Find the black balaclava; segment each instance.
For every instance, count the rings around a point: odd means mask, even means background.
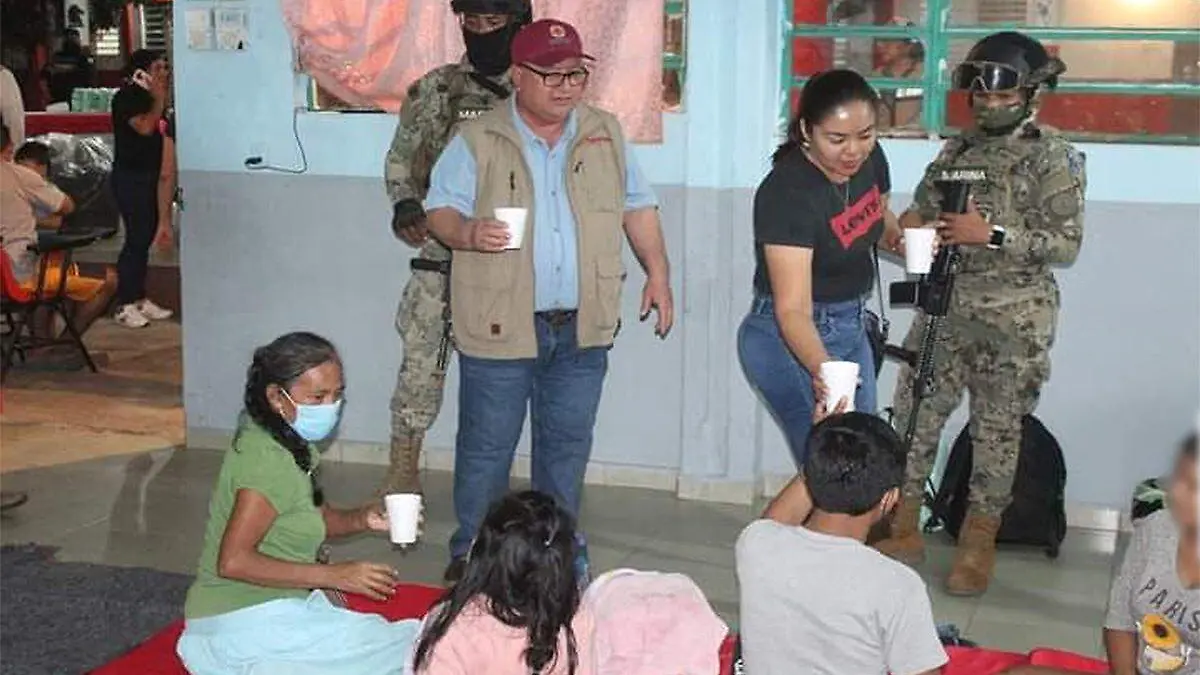
[[[509,22],[502,28],[482,34],[471,32],[464,27],[462,31],[468,60],[479,74],[489,77],[495,77],[505,72],[511,65],[511,43],[518,31],[532,21],[532,9],[528,0],[453,0],[451,7],[456,13],[507,14],[510,18]]]
[[[462,31],[468,59],[477,72],[488,77],[493,77],[501,74],[511,66],[511,45],[513,38],[523,25],[514,18],[503,27],[483,34],[474,33],[464,27]]]

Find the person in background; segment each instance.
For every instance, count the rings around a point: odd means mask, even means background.
[[[574,518],[578,515],[610,348],[619,329],[624,271],[621,242],[626,237],[648,276],[642,293],[641,318],[657,308],[656,334],[664,338],[674,322],[669,266],[655,198],[614,116],[580,102],[589,76],[581,40],[573,25],[545,18],[525,26],[513,40],[511,77],[516,93],[512,101],[463,124],[435,164],[425,205],[429,231],[454,252],[451,292],[453,330],[460,357],[459,422],[456,442],[454,498],[458,527],[451,539],[447,581],[459,578],[471,542],[489,505],[507,491],[510,471],[527,412],[531,410],[533,488],[553,496]],[[509,229],[493,217],[496,207],[525,207],[527,236],[519,248],[510,249]],[[587,580],[586,544],[578,546],[581,584]]]
[[[169,70],[165,57],[156,51],[143,49],[132,53],[125,71],[126,82],[113,97],[112,106],[114,149],[112,184],[125,229],[125,238],[117,263],[119,284],[115,319],[120,325],[132,328],[145,327],[151,320],[167,320],[173,313],[159,306],[146,297],[146,281],[150,247],[156,241],[162,248],[170,245],[172,235],[171,210],[175,181],[174,153],[169,151],[162,125],[169,87]]]
[[[940,642],[925,584],[916,572],[864,545],[871,528],[886,520],[899,502],[899,490],[904,478],[905,449],[893,429],[877,416],[860,412],[834,414],[822,420],[823,405],[816,410],[803,469],[769,505],[762,518],[746,527],[736,543],[736,568],[740,589],[741,635],[746,671],[758,675],[846,675],[933,675],[949,660]]]
[[[18,148],[25,143],[25,110],[22,93],[18,81],[9,69],[0,64],[0,115],[7,127],[10,139],[14,148]]]
[[[584,675],[588,672],[580,642],[591,634],[592,616],[580,607],[581,596],[574,574],[575,540],[572,517],[549,496],[532,490],[505,496],[490,508],[472,544],[461,579],[425,620],[409,672],[418,675],[525,675],[530,672],[545,675]]]
[[[418,256],[410,261],[411,275],[403,291],[395,323],[403,343],[403,358],[390,404],[391,421],[390,462],[379,491],[383,494],[394,492],[420,492],[420,454],[425,435],[442,407],[446,369],[453,346],[448,324],[448,294],[450,250],[428,234],[422,201],[427,193],[431,169],[459,123],[484,113],[511,95],[511,43],[518,30],[532,20],[530,0],[452,0],[451,7],[460,20],[466,52],[464,60],[433,69],[409,87],[385,165],[385,185],[393,206],[392,229],[396,236],[410,246],[421,246]]]
[[[889,39],[875,40],[875,76],[902,79],[918,79],[922,77],[925,54],[924,44],[918,38],[902,39]],[[883,114],[879,125],[881,130],[919,126],[923,91],[918,87],[906,87],[880,93]],[[896,25],[913,26],[912,22],[898,17],[891,22]]]
[[[925,559],[920,517],[925,485],[937,457],[944,425],[968,391],[973,458],[968,511],[959,535],[955,560],[946,581],[946,591],[955,596],[977,596],[987,591],[995,564],[995,540],[1004,510],[1008,507],[1022,443],[1023,417],[1035,411],[1043,384],[1050,376],[1050,353],[1055,337],[1060,295],[1052,267],[1073,263],[1082,245],[1086,176],[1084,155],[1056,131],[1035,122],[1042,93],[1055,87],[1066,66],[1035,40],[1021,33],[1005,31],[981,39],[954,72],[954,88],[968,93],[975,126],[948,141],[926,171],[901,222],[908,229],[936,222],[941,243],[959,247],[952,299],[933,353],[935,392],[924,401],[917,416],[902,504],[890,537],[876,543],[880,551],[914,565]],[[913,367],[903,365],[896,388],[894,421],[905,429],[913,409]],[[946,213],[936,181],[948,179],[968,184],[971,197],[966,213]],[[919,311],[904,341],[905,349],[919,352],[927,317]]]
[[[738,354],[747,377],[785,432],[796,466],[801,468],[815,403],[825,395],[819,369],[825,361],[852,361],[859,364],[860,382],[853,404],[856,411],[873,412],[877,409],[875,363],[865,324],[866,303],[876,275],[872,252],[878,241],[889,251],[902,252],[902,235],[889,209],[890,171],[884,152],[876,141],[877,94],[861,75],[849,70],[830,70],[812,77],[802,89],[800,109],[789,125],[787,139],[775,152],[771,171],[760,184],[755,196],[753,222],[757,263],[753,282],[755,299],[738,332]]]
[[[388,529],[388,520],[376,504],[346,511],[326,505],[316,475],[320,454],[314,445],[328,437],[339,422],[344,390],[341,360],[332,344],[318,336],[304,332],[287,334],[256,350],[246,378],[243,413],[231,449],[226,452],[212,497],[196,579],[188,592],[184,609],[186,622],[176,650],[192,675],[225,675],[231,673],[320,673],[324,675],[400,675],[419,628],[419,621],[388,622],[381,617],[345,609],[335,592],[333,603],[325,591],[355,593],[382,601],[393,595],[399,572],[386,565],[359,561],[334,564],[318,563],[318,551],[325,539]]]
[[[29,141],[11,155],[11,142],[4,138],[8,150],[0,161],[0,234],[5,252],[11,260],[14,276],[23,289],[32,293],[37,291],[38,283],[39,256],[28,248],[37,242],[37,228],[58,229],[63,217],[75,209],[73,200],[47,179],[50,162],[50,148],[41,142]],[[114,295],[117,283],[115,271],[107,267],[104,279],[81,276],[74,266],[64,271],[60,258],[53,258],[47,263],[43,292],[53,292],[66,273],[63,291],[70,304],[71,328],[81,336],[106,311]],[[53,315],[46,309],[34,318],[34,331],[38,337],[57,338],[53,330]]]
[[[1197,434],[1193,433],[1182,443],[1168,489],[1167,508],[1157,511],[1135,525],[1132,541],[1125,553],[1117,576],[1111,588],[1104,626],[1104,641],[1111,675],[1195,675],[1200,672],[1200,535],[1200,500],[1197,493]],[[1006,675],[1071,675],[1066,670],[1025,666],[1008,670]]]
[[[74,28],[69,28],[63,32],[63,44],[42,71],[49,93],[49,102],[70,102],[74,89],[90,87],[93,83],[95,70],[91,55],[82,44],[80,32]]]

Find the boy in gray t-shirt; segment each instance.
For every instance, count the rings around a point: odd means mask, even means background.
[[[920,675],[938,673],[948,660],[937,634],[925,585],[916,572],[864,545],[870,528],[887,517],[898,503],[905,462],[904,451],[893,429],[879,418],[862,412],[831,416],[812,428],[802,477],[795,478],[768,507],[765,518],[750,524],[739,537],[736,548],[743,654],[748,674],[757,675],[887,675]]]
[[[1196,440],[1194,436],[1184,443],[1168,492],[1169,509],[1160,510],[1139,522],[1111,592],[1104,627],[1110,662],[1116,675],[1161,675],[1199,675],[1200,670],[1200,563],[1197,559]]]

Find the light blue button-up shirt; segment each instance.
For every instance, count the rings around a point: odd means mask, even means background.
[[[567,193],[567,169],[568,153],[578,130],[577,113],[570,113],[563,134],[553,146],[534,134],[516,111],[514,102],[509,106],[524,144],[523,153],[531,173],[534,196],[533,252],[535,289],[535,311],[578,308],[578,276],[577,225]],[[435,164],[430,177],[430,188],[424,202],[424,209],[453,208],[468,219],[474,215],[477,164],[465,140],[456,133]],[[658,206],[657,198],[635,160],[632,148],[626,142],[626,211]]]

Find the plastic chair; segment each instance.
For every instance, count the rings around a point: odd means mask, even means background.
[[[19,354],[23,362],[28,350],[45,346],[72,345],[77,349],[92,372],[97,372],[97,367],[71,319],[65,297],[67,273],[70,269],[73,250],[94,242],[100,236],[90,233],[77,235],[39,234],[39,243],[30,249],[40,252],[36,289],[31,291],[21,285],[15,275],[12,262],[8,254],[0,255],[0,303],[4,316],[9,327],[0,357],[0,381],[6,376],[12,365],[14,356]],[[55,313],[65,321],[67,338],[44,338],[36,335],[33,327],[35,313],[43,308]],[[60,265],[62,271],[56,288],[46,288],[47,271],[52,263]]]

